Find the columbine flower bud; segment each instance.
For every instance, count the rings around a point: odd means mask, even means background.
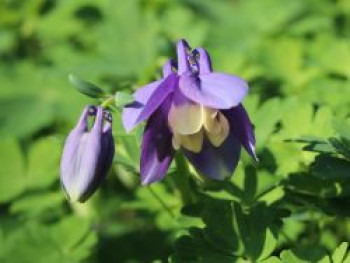
[[[103,107],[87,106],[84,110],[75,128],[71,131],[66,140],[61,161],[61,166],[60,173],[61,183],[69,199],[72,201],[84,202],[92,195],[106,176],[111,165],[114,154],[114,142],[112,134],[112,117],[110,113],[101,109]],[[90,130],[88,126],[88,117],[96,116]]]

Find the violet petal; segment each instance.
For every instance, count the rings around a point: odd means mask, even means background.
[[[242,101],[246,94],[248,90],[248,86],[246,82],[240,78],[232,75],[221,73],[211,73],[207,74],[199,75],[199,77],[188,75],[187,74],[180,77],[179,83],[179,87],[183,94],[190,99],[202,105],[216,109],[228,109],[238,105]]]

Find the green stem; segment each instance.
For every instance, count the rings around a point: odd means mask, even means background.
[[[110,96],[112,97],[107,97],[101,104],[102,107],[105,108],[109,106],[114,103],[114,97]]]
[[[172,211],[167,205],[155,191],[149,186],[150,187],[146,187],[150,192],[155,199],[160,203],[164,210],[168,213],[171,218],[176,219],[176,217],[174,213]]]
[[[175,156],[175,161],[177,169],[177,171],[173,177],[173,179],[181,195],[181,200],[182,198],[183,205],[191,204],[193,201],[193,196],[191,191],[189,182],[190,174],[189,168],[187,163],[184,157],[181,153],[177,153]]]

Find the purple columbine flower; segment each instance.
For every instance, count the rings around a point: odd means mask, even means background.
[[[129,131],[142,121],[147,120],[142,143],[140,169],[142,184],[148,184],[160,180],[164,177],[177,149],[181,150],[199,173],[213,179],[221,180],[232,175],[239,159],[241,144],[255,159],[255,139],[251,123],[247,113],[241,103],[248,90],[248,84],[239,77],[223,73],[213,73],[209,54],[202,48],[198,48],[192,51],[186,41],[180,40],[177,46],[177,54],[178,62],[176,70],[173,61],[169,60],[163,68],[163,79],[151,83],[138,90],[134,94],[135,101],[123,109],[123,121],[125,129]]]
[[[92,195],[106,176],[112,162],[114,154],[114,142],[112,134],[112,115],[108,112],[103,110],[102,107],[87,106],[84,110],[75,128],[71,131],[66,140],[61,161],[60,175],[61,183],[69,199],[75,201],[84,202]],[[88,119],[91,116],[96,116],[90,132],[88,129]]]

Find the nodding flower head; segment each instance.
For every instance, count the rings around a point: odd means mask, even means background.
[[[60,175],[61,183],[69,199],[72,201],[84,202],[92,195],[106,176],[112,162],[114,154],[114,142],[112,134],[112,115],[101,107],[87,106],[84,110],[75,128],[71,131],[66,140],[61,161]],[[94,121],[90,130],[88,126],[88,119],[94,117]]]
[[[171,59],[163,66],[163,79],[151,83],[138,90],[134,94],[135,101],[124,108],[123,115],[124,126],[128,132],[139,123],[146,120],[147,122],[143,137],[140,166],[141,180],[143,184],[149,184],[163,178],[172,160],[176,150],[181,150],[199,173],[210,178],[220,180],[232,175],[239,160],[241,145],[255,158],[255,139],[251,123],[247,113],[241,103],[248,91],[248,84],[243,79],[229,74],[213,72],[209,53],[203,48],[199,47],[193,50],[185,40],[180,40],[177,45],[177,68]]]

